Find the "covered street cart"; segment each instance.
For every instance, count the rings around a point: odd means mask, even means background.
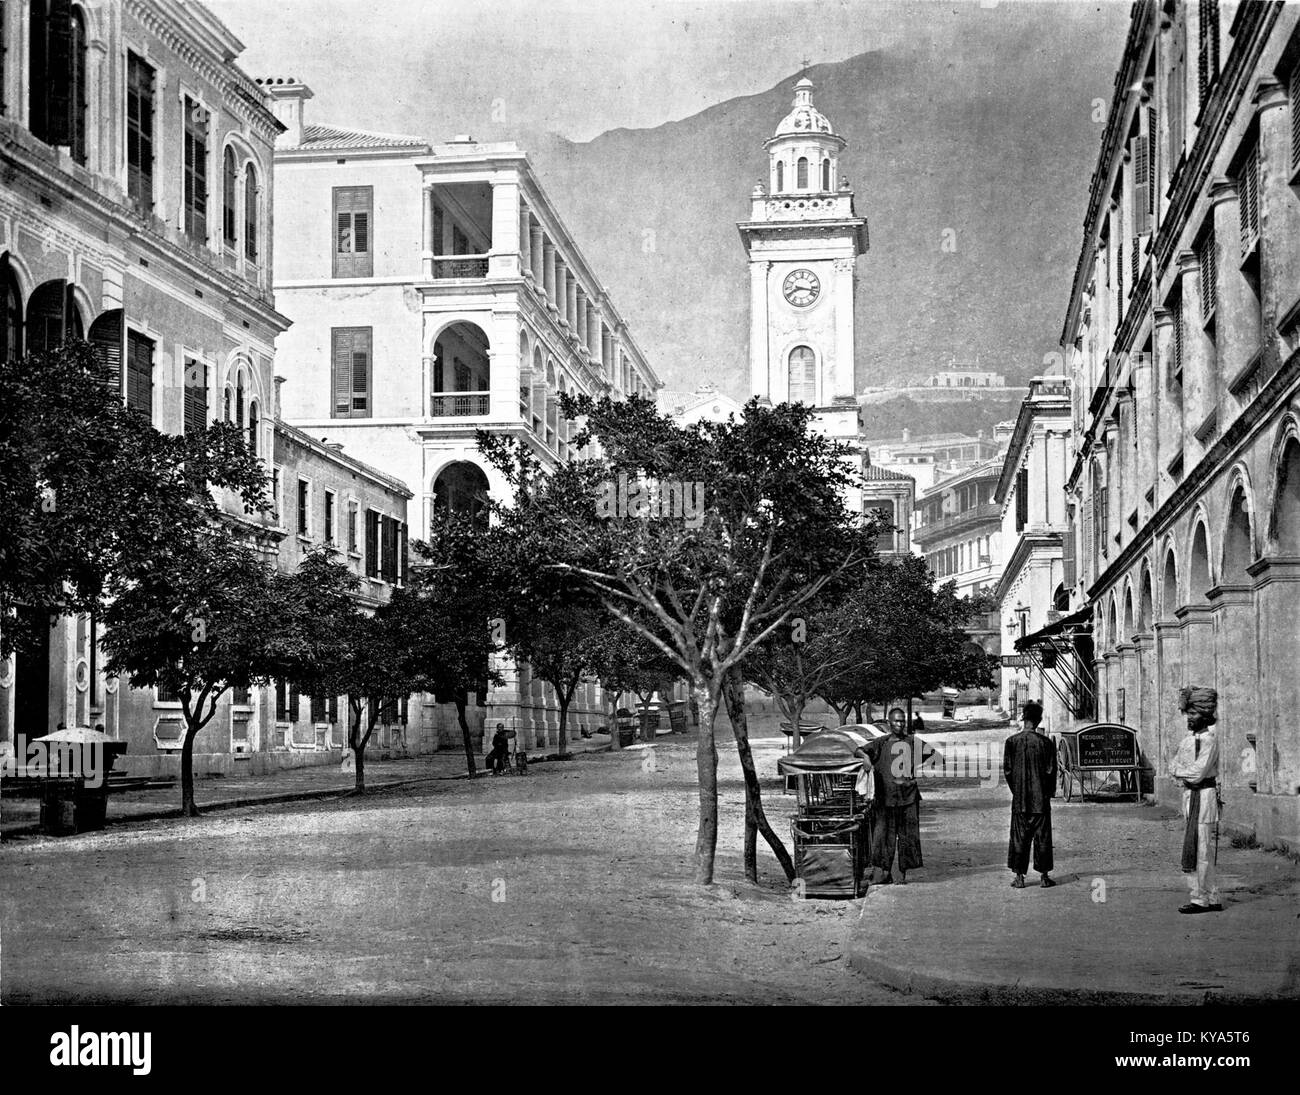
[[[871,825],[870,789],[874,776],[868,759],[855,754],[878,735],[864,727],[836,727],[819,731],[788,755],[778,759],[778,773],[795,778],[798,809],[791,823],[795,867],[804,897],[859,896],[864,893]]]
[[[1100,795],[1110,776],[1118,776],[1118,789],[1113,793],[1118,797],[1132,796],[1136,801],[1141,799],[1140,760],[1137,732],[1133,728],[1117,723],[1094,723],[1075,730],[1061,732],[1053,736],[1057,742],[1060,787],[1069,802],[1078,793],[1082,800]]]

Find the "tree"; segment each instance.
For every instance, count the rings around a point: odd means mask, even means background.
[[[268,684],[273,678],[286,676],[314,657],[313,640],[315,633],[287,577],[275,571],[223,524],[215,524],[195,535],[184,553],[162,554],[105,608],[103,645],[107,656],[106,673],[126,675],[134,687],[156,687],[179,696],[186,727],[181,754],[183,815],[196,816],[193,779],[193,743],[215,713],[219,699],[229,688]]]
[[[123,405],[116,372],[85,342],[68,342],[53,351],[0,362],[0,527],[0,657],[29,641],[31,619],[99,610],[107,599],[155,567],[188,553],[194,537],[223,514],[211,486],[234,491],[246,513],[267,509],[264,468],[235,426],[221,423],[176,437],[158,432],[142,414]]]
[[[606,617],[591,638],[591,664],[593,673],[600,683],[608,702],[608,715],[612,750],[620,749],[617,721],[618,699],[623,692],[633,692],[644,706],[655,691],[664,689],[679,673],[679,667],[641,634],[615,618]],[[648,732],[648,712],[642,718],[642,736],[644,740]]]
[[[293,673],[294,681],[314,696],[347,696],[349,716],[348,746],[354,755],[355,794],[365,793],[364,762],[366,747],[383,713],[395,714],[399,701],[418,689],[421,683],[410,640],[414,626],[409,617],[410,601],[395,595],[393,601],[367,612],[357,600],[360,581],[329,547],[308,553],[289,582],[294,604],[299,608],[304,628],[310,632],[310,639]]]
[[[412,567],[408,586],[395,593],[392,608],[407,630],[406,640],[422,690],[450,698],[456,707],[469,777],[477,775],[475,752],[467,715],[469,696],[502,682],[501,674],[492,664],[498,653],[495,622],[501,621],[508,569],[500,555],[501,545],[479,522],[464,516],[449,515],[432,529],[429,541],[412,544],[420,561]]]
[[[694,878],[704,884],[712,883],[717,832],[717,761],[714,721],[726,674],[815,597],[827,582],[861,558],[863,542],[843,504],[843,491],[853,480],[845,448],[808,429],[813,412],[800,404],[765,407],[756,400],[746,406],[744,420],[680,427],[657,414],[649,400],[562,399],[565,416],[588,418],[574,443],[580,448],[595,438],[604,456],[563,466],[546,479],[519,478],[528,484],[511,513],[533,560],[577,580],[611,613],[673,661],[691,684],[701,722],[697,756],[700,819],[696,842]],[[505,474],[515,474],[517,460],[489,447],[489,456]],[[742,758],[748,742],[737,737]]]

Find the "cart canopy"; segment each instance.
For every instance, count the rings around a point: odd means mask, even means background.
[[[778,772],[783,775],[851,773],[860,771],[866,762],[863,758],[854,755],[855,751],[868,745],[870,741],[883,735],[874,728],[854,725],[824,729],[811,736],[789,755],[778,759]]]

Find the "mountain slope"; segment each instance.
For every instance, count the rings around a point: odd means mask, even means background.
[[[1006,373],[1011,384],[1037,373],[1056,345],[1077,252],[1086,189],[1102,127],[1094,119],[1094,99],[1107,98],[1121,38],[1083,51],[1065,36],[1026,32],[1001,35],[990,45],[932,55],[923,50],[872,52],[808,71],[817,85],[814,101],[849,142],[840,166],[855,188],[858,213],[868,217],[872,249],[858,263],[857,388],[923,378],[955,360]],[[542,179],[668,386],[690,389],[705,378],[742,399],[747,389],[748,273],[736,222],[747,216],[750,190],[767,175],[763,142],[789,107],[798,73],[772,89],[719,104],[691,117],[645,130],[612,130],[584,144],[553,137],[527,145]]]

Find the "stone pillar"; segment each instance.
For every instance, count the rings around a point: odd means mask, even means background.
[[[1194,251],[1183,251],[1177,256],[1182,298],[1184,355],[1183,372],[1183,434],[1181,440],[1185,465],[1189,467],[1194,464],[1200,449],[1193,433],[1201,424],[1212,402],[1212,395],[1207,394],[1206,376],[1211,355],[1216,351],[1203,331],[1201,297],[1199,282],[1199,262]]]
[[[771,388],[772,383],[768,342],[767,285],[770,263],[766,261],[751,261],[750,267],[751,281],[751,297],[750,314],[751,320],[750,349],[751,395],[773,400]]]
[[[521,201],[519,218],[520,274],[529,280],[532,276],[531,239],[531,215]]]
[[[1133,360],[1132,375],[1135,395],[1134,406],[1136,437],[1135,469],[1136,495],[1140,528],[1154,511],[1154,507],[1146,501],[1146,491],[1156,483],[1158,468],[1156,374],[1153,355],[1145,357],[1135,356]]]
[[[1157,773],[1157,792],[1162,801],[1177,801],[1169,796],[1176,793],[1177,787],[1162,782],[1168,780],[1168,771],[1185,723],[1178,707],[1179,691],[1183,685],[1182,648],[1182,629],[1178,623],[1166,621],[1154,624],[1156,669],[1154,705],[1157,719],[1158,746],[1152,758]]]
[[[492,183],[492,219],[488,277],[520,277],[520,190],[518,182],[513,180]]]
[[[1266,375],[1271,375],[1287,356],[1287,349],[1276,336],[1277,324],[1300,295],[1300,249],[1293,245],[1300,237],[1300,204],[1291,188],[1291,147],[1290,112],[1282,109],[1289,101],[1285,89],[1273,77],[1264,77],[1259,81],[1254,94],[1258,120],[1260,169],[1259,200],[1263,326],[1267,339],[1264,350]],[[1293,104],[1291,110],[1300,109],[1300,105]]]
[[[530,253],[534,283],[536,288],[544,294],[546,293],[546,248],[543,231],[539,225],[533,224],[530,228]]]
[[[1180,606],[1176,614],[1183,631],[1183,685],[1212,687],[1215,680],[1213,623],[1210,604]]]
[[[1153,479],[1147,481],[1155,483],[1155,509],[1159,508],[1177,485],[1167,468],[1168,461],[1178,452],[1182,445],[1183,428],[1181,403],[1172,398],[1169,388],[1169,380],[1172,370],[1174,347],[1174,317],[1168,309],[1156,308],[1154,314],[1154,331],[1153,335],[1154,363],[1151,379],[1154,414],[1155,438],[1152,453]]]
[[[1226,800],[1239,801],[1250,793],[1247,784],[1254,776],[1248,769],[1243,775],[1243,754],[1251,749],[1248,737],[1255,737],[1259,702],[1258,660],[1256,650],[1256,622],[1252,585],[1218,585],[1209,592],[1214,647],[1215,687],[1219,694],[1217,733],[1220,751],[1220,783]]]
[[[1256,744],[1258,794],[1278,797],[1261,805],[1261,830],[1273,831],[1300,822],[1300,713],[1300,625],[1300,557],[1273,557],[1258,560],[1247,569],[1254,581],[1254,600],[1257,619],[1259,729]]]
[[[570,332],[576,334],[578,322],[578,298],[579,288],[576,276],[566,268],[566,274],[568,289],[568,293],[566,314]]]
[[[1227,417],[1225,378],[1237,376],[1256,354],[1260,345],[1260,302],[1241,271],[1240,210],[1236,182],[1219,178],[1211,186],[1209,195],[1213,208],[1215,240],[1217,255],[1216,268],[1218,285],[1216,315],[1217,364],[1208,382],[1214,386],[1207,392],[1208,408],[1218,405],[1220,433]]]
[[[1129,724],[1137,730],[1141,751],[1153,775],[1157,768],[1160,745],[1157,714],[1155,709],[1156,683],[1156,656],[1154,638],[1150,632],[1133,635],[1133,644],[1135,652],[1135,694],[1129,702],[1133,704]]]
[[[544,267],[544,288],[549,309],[555,314],[557,307],[557,276],[559,272],[557,266],[557,258],[554,246],[549,240],[545,240],[543,245]]]
[[[576,320],[575,329],[580,347],[585,347],[587,343],[588,318],[587,297],[581,287],[575,287],[575,302]]]
[[[422,188],[422,245],[421,260],[423,276],[426,281],[432,280],[434,272],[433,259],[435,251],[433,205],[432,183],[425,183]],[[425,409],[427,414],[428,405],[426,400]]]
[[[1102,706],[1098,713],[1099,721],[1113,721],[1118,718],[1117,709],[1116,690],[1122,686],[1122,669],[1121,656],[1116,649],[1103,654],[1104,669],[1098,680],[1105,681]]]
[[[1136,648],[1132,642],[1125,642],[1118,645],[1117,650],[1119,657],[1119,679],[1116,687],[1124,689],[1124,709],[1121,716],[1118,700],[1118,692],[1116,689],[1112,717],[1114,721],[1121,721],[1126,725],[1135,726],[1137,699],[1137,667]]]

